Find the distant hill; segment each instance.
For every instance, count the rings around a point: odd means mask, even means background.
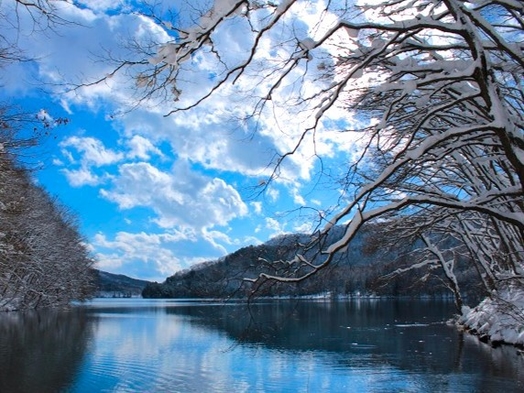
[[[351,243],[351,248],[338,254],[329,267],[319,272],[311,279],[294,284],[269,281],[255,290],[258,296],[307,296],[329,292],[334,295],[344,295],[373,294],[389,296],[450,295],[438,270],[430,272],[426,275],[420,272],[410,272],[384,281],[383,276],[399,267],[412,263],[412,257],[404,251],[412,249],[412,245],[390,249],[383,244],[380,227],[375,224],[367,224],[358,234]],[[148,283],[144,289],[142,296],[152,298],[210,298],[243,297],[249,296],[255,288],[244,278],[255,278],[262,272],[285,277],[289,266],[285,261],[293,259],[301,244],[307,243],[312,237],[304,234],[291,234],[278,237],[261,245],[245,247],[218,260],[205,262],[194,266],[190,269],[178,272],[161,283]],[[342,235],[343,227],[335,227],[324,243],[329,244]],[[317,250],[311,249],[304,254],[310,260],[317,261],[322,257]],[[475,280],[474,275],[465,265],[463,275],[471,276],[473,289]]]
[[[136,279],[123,275],[110,273],[100,270],[94,269],[95,284],[96,288],[96,297],[136,297],[141,296],[143,290],[150,282],[148,281]]]

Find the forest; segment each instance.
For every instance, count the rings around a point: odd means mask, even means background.
[[[30,168],[24,165],[22,158],[28,156],[31,147],[37,144],[41,134],[51,127],[45,120],[32,118],[27,114],[10,111],[7,107],[0,111],[0,311],[66,306],[73,300],[85,300],[91,296],[94,289],[92,281],[92,267],[94,262],[90,256],[85,241],[79,233],[75,215],[38,185],[34,181]],[[30,125],[30,137],[24,137],[23,131],[27,131]]]

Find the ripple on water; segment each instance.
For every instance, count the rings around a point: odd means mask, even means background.
[[[73,390],[78,391],[121,392],[165,392],[169,391],[180,392],[199,392],[208,391],[213,384],[212,372],[203,367],[196,370],[189,365],[178,362],[174,354],[166,354],[166,359],[150,358],[137,356],[125,358],[116,358],[113,353],[100,356],[92,362],[87,372],[88,378],[82,386],[78,386]],[[85,389],[88,385],[90,389]]]

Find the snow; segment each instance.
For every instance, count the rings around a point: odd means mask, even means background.
[[[312,49],[315,48],[316,44],[316,42],[312,39],[308,37],[299,42],[299,45],[303,50],[307,51]]]
[[[163,45],[162,45],[158,51],[158,57],[163,61],[172,65],[177,64],[178,60],[178,51],[179,47],[177,44],[171,43],[167,43]]]
[[[202,30],[207,30],[211,28],[218,23],[219,20],[225,17],[229,14],[236,9],[240,11],[241,9],[237,3],[237,0],[215,0],[212,8],[200,18],[199,25]]]
[[[291,6],[294,1],[295,0],[282,0],[279,4],[277,8],[277,13],[281,13]]]
[[[215,0],[215,2],[213,8],[214,9],[216,13],[224,15],[225,14],[229,13],[232,9],[232,8],[237,6],[237,0]]]
[[[358,68],[352,73],[351,78],[357,79],[362,77],[364,73],[364,72],[362,68]]]
[[[514,152],[516,156],[519,161],[519,162],[524,163],[524,150],[519,147],[520,146],[515,146],[514,148]]]
[[[350,39],[357,39],[359,34],[359,30],[354,28],[352,28],[345,26],[345,30]],[[344,23],[343,21],[342,23]]]
[[[293,4],[297,0],[282,0],[278,5],[270,21],[267,26],[270,27],[274,25],[287,11]]]
[[[522,7],[522,5],[519,1],[515,0],[501,0],[501,3],[506,4],[511,7],[516,8],[518,9]]]
[[[403,88],[404,86],[403,92],[406,94],[410,94],[414,92],[417,88],[417,82],[414,80],[408,80],[403,83]]]
[[[415,99],[414,103],[417,108],[422,108],[426,106],[429,102],[430,100],[430,96],[426,94],[427,95],[421,95],[419,98]]]
[[[478,306],[471,308],[464,306],[462,310],[462,316],[458,319],[457,324],[466,330],[486,339],[492,343],[503,343],[515,345],[524,346],[524,289],[511,288],[498,293],[494,293],[491,297],[484,299]]]

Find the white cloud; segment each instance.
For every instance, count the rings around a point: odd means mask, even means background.
[[[166,112],[165,107],[146,110],[142,109],[131,112],[119,119],[127,136],[138,134],[157,141],[167,141],[171,146],[173,150],[180,158],[200,163],[206,168],[223,171],[234,172],[253,177],[267,176],[269,172],[267,166],[274,157],[275,151],[273,139],[259,133],[254,133],[246,128],[239,122],[231,120],[236,109],[224,107],[225,97],[217,96],[205,103],[198,110],[180,113],[175,116],[163,117]],[[197,73],[191,77],[198,79]],[[236,116],[241,117],[241,113]]]
[[[298,233],[303,233],[310,234],[313,232],[314,228],[313,222],[309,221],[310,222],[303,222],[293,227],[293,232]]]
[[[83,165],[100,167],[101,166],[113,164],[123,159],[123,154],[110,149],[107,149],[100,140],[90,137],[83,137],[73,136],[62,141],[59,145],[62,149],[73,148],[82,155],[80,160]]]
[[[110,270],[114,271],[120,268],[129,268],[131,264],[152,265],[156,273],[156,277],[166,277],[173,274],[177,271],[183,269],[185,265],[175,254],[169,247],[169,244],[175,240],[170,234],[148,234],[143,232],[139,233],[118,232],[112,240],[108,239],[105,234],[96,234],[93,240],[93,244],[99,252],[95,254],[97,262],[97,267],[103,270]],[[150,279],[155,277],[141,277]]]
[[[228,250],[221,244],[225,244],[229,245],[233,244],[233,243],[229,236],[222,232],[218,231],[208,230],[204,228],[202,232],[204,239],[220,252],[221,255],[226,255]]]
[[[214,260],[217,257],[198,255],[192,251],[188,253],[182,251],[191,245],[198,250],[207,244],[215,247],[215,255],[226,255],[225,251],[217,242],[231,242],[228,236],[217,231],[209,231],[205,230],[198,234],[191,230],[182,231],[172,230],[161,233],[151,233],[141,232],[133,233],[121,231],[111,236],[103,233],[96,234],[91,242],[99,269],[120,273],[151,280],[162,281],[176,272],[190,267],[198,263]]]
[[[96,174],[92,173],[87,167],[82,167],[78,169],[61,169],[60,171],[65,175],[68,182],[72,187],[79,187],[87,185],[92,186],[96,186],[102,183],[102,181]]]
[[[311,199],[311,202],[313,205],[320,206],[322,205],[322,201],[321,201],[317,199]]]
[[[280,193],[276,188],[272,187],[266,190],[266,193],[270,200],[274,202],[278,200]]]
[[[130,157],[146,160],[153,154],[158,154],[154,146],[139,145],[137,138],[169,141],[176,156],[202,164],[206,168],[240,173],[252,177],[268,176],[268,166],[276,155],[291,151],[312,119],[312,112],[299,105],[294,109],[292,98],[296,93],[294,85],[284,86],[274,92],[273,102],[279,102],[280,109],[269,101],[254,132],[252,119],[244,123],[233,120],[247,118],[251,113],[251,108],[263,94],[270,80],[267,74],[251,74],[232,86],[226,86],[193,111],[180,113],[175,117],[166,119],[161,116],[173,108],[144,100],[140,110],[133,111],[120,118],[131,149]],[[80,23],[79,25],[61,26],[60,35],[40,37],[27,41],[25,49],[38,59],[38,70],[41,78],[54,83],[76,80],[81,76],[84,81],[92,81],[110,73],[114,65],[95,58],[95,54],[107,53],[114,58],[130,56],[122,44],[126,37],[144,42],[153,37],[160,42],[168,39],[167,33],[151,19],[132,13],[104,13],[103,11],[126,7],[126,2],[102,0],[80,2],[83,7],[63,6],[64,18]],[[124,75],[118,74],[104,83],[78,89],[61,98],[69,111],[75,105],[86,105],[94,111],[108,105],[116,111],[127,109],[137,97],[134,82]],[[314,142],[312,137],[304,139],[302,148],[282,164],[281,178],[277,180],[291,185],[309,179],[314,163],[315,152],[329,155],[344,140],[344,136],[317,133]],[[220,65],[211,54],[195,57],[187,71],[181,68],[180,85],[188,102],[205,93],[211,82],[210,70]],[[228,43],[228,48],[221,59],[230,65],[246,55],[250,40],[248,26],[237,20],[227,22],[213,37],[217,45]],[[320,35],[318,11],[324,8],[323,1],[311,7],[293,7],[299,17],[291,28],[287,27],[278,34]],[[282,37],[269,35],[262,44],[256,59],[277,61],[286,54],[280,44]],[[321,26],[329,25],[326,19],[334,16],[325,14]],[[300,66],[290,78],[300,77]],[[337,118],[347,118],[347,112],[341,111]],[[305,83],[312,92],[314,83]],[[238,34],[241,28],[246,29],[246,34]],[[94,55],[86,57],[86,52]]]
[[[286,232],[283,228],[281,222],[280,222],[275,219],[270,217],[266,217],[265,220],[265,227],[271,231],[270,238],[275,237],[286,233]]]
[[[72,187],[91,186],[97,186],[103,183],[108,176],[107,172],[101,175],[95,173],[94,168],[112,165],[122,160],[124,156],[122,153],[106,148],[100,140],[90,137],[85,137],[71,136],[58,144],[61,149],[61,153],[68,161],[67,167],[60,169],[60,172],[64,174],[68,182]],[[66,166],[64,162],[55,158],[54,163],[58,166]],[[70,166],[75,166],[78,165],[78,168],[70,168]]]
[[[240,186],[220,178],[224,174],[240,174],[247,177],[246,182],[267,178],[272,169],[269,165],[277,157],[294,149],[299,139],[314,117],[313,112],[294,102],[299,86],[288,81],[301,80],[301,67],[297,67],[260,113],[251,118],[253,107],[266,92],[271,76],[252,67],[235,85],[224,87],[194,110],[167,117],[163,116],[174,106],[145,99],[139,108],[127,111],[137,98],[136,86],[130,75],[118,74],[101,84],[80,88],[64,94],[56,88],[57,98],[71,115],[85,109],[97,114],[117,113],[107,131],[112,137],[118,128],[118,147],[111,147],[101,139],[85,136],[68,137],[60,145],[63,157],[54,161],[73,187],[105,185],[99,194],[122,209],[145,208],[154,211],[156,224],[171,231],[161,236],[144,233],[99,234],[94,241],[101,267],[126,267],[133,260],[158,265],[156,269],[168,274],[189,263],[165,245],[184,239],[202,240],[216,252],[224,253],[227,246],[258,240],[226,233],[215,229],[230,225],[231,221],[247,215],[248,209],[237,190]],[[12,64],[4,70],[9,91],[26,91],[28,78],[37,78],[56,86],[72,81],[92,81],[110,73],[115,65],[95,56],[107,54],[116,59],[131,56],[122,43],[129,38],[146,43],[151,37],[164,42],[168,35],[149,18],[128,11],[126,1],[82,0],[76,3],[60,3],[64,18],[76,23],[59,27],[58,34],[20,35],[19,42],[28,55],[37,59],[29,65]],[[310,179],[317,154],[330,157],[339,152],[352,151],[355,136],[349,133],[331,132],[331,128],[345,128],[340,123],[349,121],[347,112],[341,108],[330,112],[331,122],[322,122],[316,135],[308,135],[299,149],[282,164],[280,176],[266,191],[267,200],[275,206],[290,195],[298,205],[305,202],[298,191],[301,184]],[[219,63],[209,54],[192,57],[192,62],[180,71],[181,105],[203,95],[213,81],[211,72]],[[232,20],[212,38],[217,44],[229,44],[221,59],[231,65],[247,53],[249,34],[240,34],[238,21]],[[296,33],[313,36],[318,20],[312,9],[321,10],[324,4],[320,1],[311,7],[294,7],[304,21],[282,26],[291,36]],[[278,37],[267,35],[255,60],[266,66],[270,62],[275,68],[286,55]],[[169,144],[177,160],[171,170],[161,169],[148,161],[161,156],[163,165],[170,165],[167,149],[159,150],[159,143]],[[284,233],[283,224],[268,218],[264,228],[249,231],[276,235]],[[312,83],[317,75],[311,75],[300,93],[312,95],[318,85]],[[262,202],[251,202],[255,215],[262,215]],[[134,218],[132,224],[138,226],[145,224]],[[24,19],[20,22],[29,26],[32,21]],[[315,62],[309,64],[311,70],[315,69]],[[83,136],[93,131],[87,129]]]
[[[101,195],[110,200],[118,204],[121,209],[128,209],[139,206],[155,207],[155,198],[164,198],[180,203],[182,200],[182,196],[177,194],[171,187],[172,180],[169,174],[165,173],[148,163],[142,162],[138,163],[127,163],[120,166],[119,171],[119,175],[113,179],[113,190],[101,190]]]
[[[299,138],[312,119],[312,112],[299,105],[295,109],[292,100],[296,86],[284,86],[274,92],[273,101],[279,104],[280,108],[268,102],[255,131],[253,121],[248,119],[252,109],[267,88],[270,79],[267,74],[251,74],[234,85],[225,86],[193,111],[178,113],[176,117],[166,119],[161,116],[173,108],[144,100],[139,110],[128,112],[118,120],[124,128],[123,133],[129,139],[129,157],[146,160],[158,152],[154,146],[141,144],[146,141],[169,141],[176,156],[202,164],[206,168],[224,171],[231,171],[252,177],[263,177],[271,174],[268,166],[276,156],[293,150]],[[130,56],[122,44],[122,40],[128,38],[145,42],[153,36],[158,42],[168,39],[166,32],[151,19],[131,13],[103,13],[103,11],[122,7],[126,3],[98,0],[94,2],[84,2],[82,8],[75,8],[72,4],[63,8],[64,17],[81,25],[62,26],[59,36],[38,37],[25,47],[38,58],[38,69],[41,78],[54,83],[76,80],[81,76],[84,81],[93,81],[111,72],[113,65],[90,56],[86,58],[85,53],[100,54],[106,51],[114,58]],[[118,73],[104,83],[78,89],[61,98],[65,107],[74,112],[74,105],[85,105],[96,111],[108,105],[117,112],[128,108],[137,97],[134,81]],[[286,183],[291,186],[309,178],[314,165],[315,152],[329,155],[344,138],[317,132],[315,140],[311,137],[304,140],[301,148],[282,163],[281,177],[275,181]],[[211,54],[194,57],[189,68],[180,70],[179,87],[184,93],[182,99],[188,102],[205,93],[212,82],[209,71],[221,65]],[[250,39],[248,26],[236,20],[227,22],[213,37],[217,45],[229,43],[221,59],[230,65],[246,55]],[[314,8],[293,7],[303,21],[286,30],[291,38],[295,33],[306,35],[315,30],[318,35],[316,11],[324,8],[320,1]],[[256,59],[277,61],[286,54],[277,42],[281,37],[267,36]],[[299,77],[301,71],[298,67],[290,78]],[[245,123],[236,119],[248,118]],[[246,34],[238,33],[244,27]]]
[[[262,212],[262,203],[258,201],[254,201],[249,204],[253,207],[255,213],[257,214],[261,214]]]
[[[300,195],[300,192],[298,188],[296,187],[294,187],[291,191],[294,203],[300,206],[302,206],[306,205],[305,199]]]
[[[151,141],[139,135],[135,135],[130,139],[126,143],[130,150],[127,154],[127,157],[132,159],[137,158],[144,160],[148,160],[152,154],[162,156],[162,152],[156,147],[151,143]]]
[[[121,8],[126,6],[127,1],[119,0],[77,0],[77,3],[92,10],[96,12],[105,12]]]
[[[121,209],[128,209],[139,206],[151,208],[157,214],[156,223],[165,228],[193,228],[200,229],[226,225],[230,220],[247,214],[247,207],[236,190],[221,179],[207,177],[191,170],[187,162],[177,161],[170,173],[164,172],[146,162],[132,163],[127,163],[120,166],[118,175],[112,181],[112,188],[100,190],[102,196],[118,204]]]
[[[242,240],[244,240],[244,244],[249,245],[259,245],[263,243],[260,239],[254,236],[247,236]]]

